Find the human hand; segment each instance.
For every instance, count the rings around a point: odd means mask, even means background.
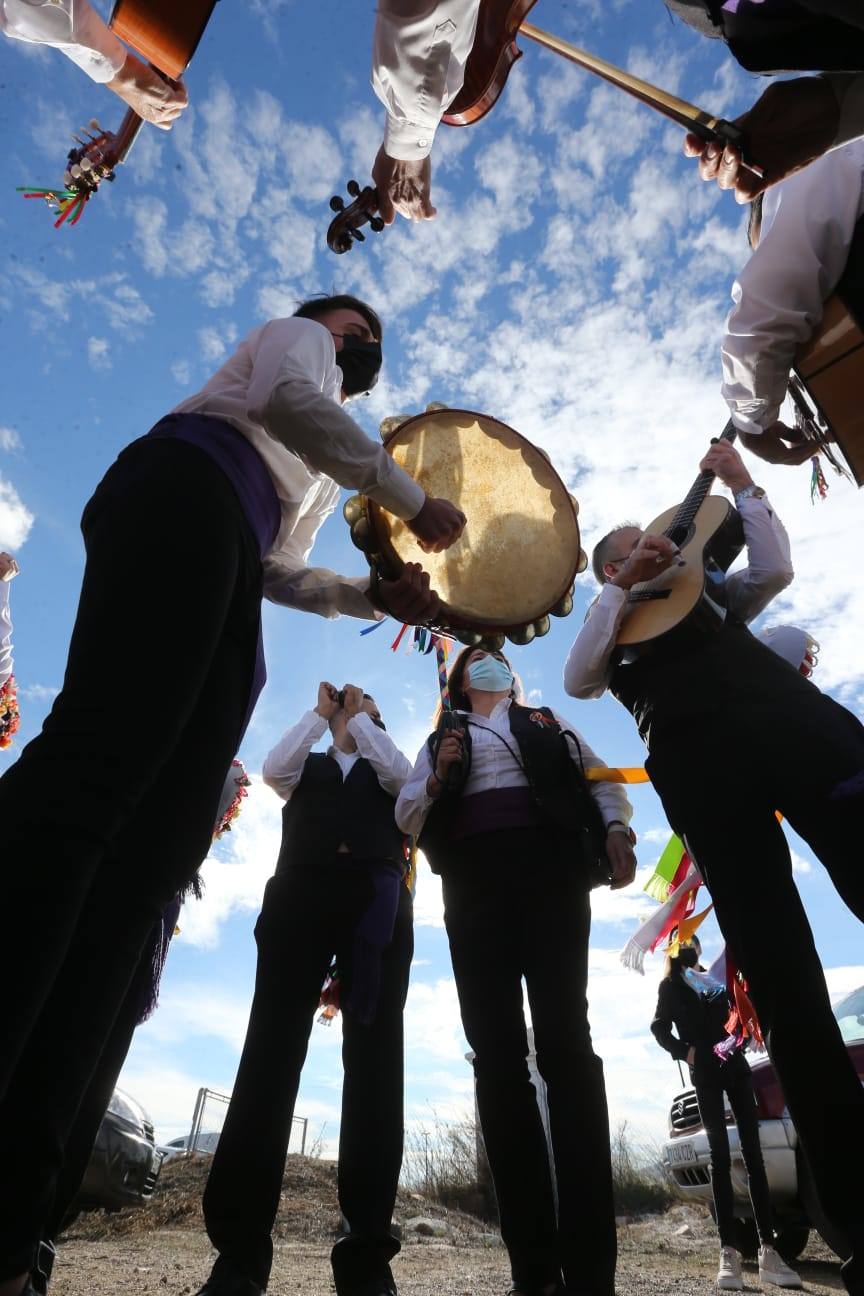
[[[356,685],[344,684],[342,692],[343,700],[342,704],[346,717],[349,719],[358,714],[362,708],[364,697],[363,690]]]
[[[123,66],[107,84],[107,88],[116,94],[144,120],[163,130],[169,130],[188,103],[188,94],[182,82],[174,83],[164,78],[154,69],[140,60],[130,51]]]
[[[753,480],[743,462],[739,453],[733,444],[727,440],[716,440],[699,463],[700,470],[713,472],[730,490],[737,491],[753,484]]]
[[[382,580],[379,584],[382,608],[397,620],[410,624],[423,624],[434,619],[440,610],[441,604],[438,595],[430,587],[430,577],[418,563],[406,563],[399,578],[392,581]]]
[[[382,145],[377,154],[372,170],[372,177],[378,193],[379,214],[387,226],[392,224],[397,213],[410,220],[426,220],[434,218],[437,210],[431,203],[431,162],[429,157],[413,161],[394,159],[387,154]]]
[[[448,500],[427,496],[422,507],[415,517],[406,522],[406,526],[417,538],[421,549],[425,552],[440,552],[449,548],[462,536],[467,520],[464,514]]]
[[[434,774],[439,783],[446,784],[448,779],[450,768],[454,765],[461,763],[463,758],[462,741],[464,731],[460,729],[453,729],[448,731],[447,736],[443,738],[438,750],[435,767]]]
[[[318,715],[328,721],[333,717],[340,708],[337,690],[330,682],[320,682],[318,690],[318,698],[315,710]]]
[[[0,553],[0,581],[11,581],[18,574],[20,570],[16,560],[7,552],[4,551]]]
[[[634,880],[637,863],[631,840],[631,833],[614,830],[607,832],[605,847],[611,873],[611,889],[616,890],[627,886]]]
[[[645,534],[616,575],[612,577],[610,583],[628,591],[635,584],[651,580],[674,564],[683,565],[685,560],[681,558],[679,548],[668,537]]]
[[[743,165],[740,148],[734,144],[703,140],[690,132],[685,136],[684,151],[687,156],[699,158],[699,175],[705,181],[715,181],[720,189],[733,189],[737,203],[747,203],[767,188],[807,165],[828,150],[836,136],[839,120],[839,105],[835,94],[828,82],[816,77],[801,77],[793,80],[771,83],[748,112],[734,121],[745,134],[748,160],[762,171],[761,175]]]
[[[746,449],[758,457],[770,463],[791,466],[796,466],[808,461],[817,452],[816,447],[797,431],[779,421],[759,434],[741,433],[741,440]]]

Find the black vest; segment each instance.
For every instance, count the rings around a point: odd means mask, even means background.
[[[386,860],[405,867],[404,836],[397,828],[394,817],[395,799],[382,788],[371,764],[365,758],[358,758],[345,779],[335,759],[325,753],[313,753],[306,760],[300,783],[283,808],[283,832],[277,872],[290,867],[316,866],[332,859],[343,842],[355,858]]]
[[[582,836],[587,833],[591,811],[586,805],[586,797],[590,802],[590,793],[570,754],[566,740],[548,708],[533,708],[512,703],[509,710],[512,740],[510,744],[518,754],[528,779],[530,792],[543,822],[552,830]],[[450,854],[452,826],[458,806],[458,796],[445,792],[432,805],[417,843],[426,855],[433,872],[440,872]],[[428,741],[431,753],[436,738],[433,734]],[[470,714],[466,722],[470,725]]]
[[[681,652],[666,651],[660,646],[631,663],[614,667],[609,688],[614,695],[633,715],[643,739],[652,750],[659,736],[670,730],[722,721],[732,722],[744,707],[769,714],[777,708],[795,707],[806,700],[808,707],[819,690],[787,662],[751,634],[744,624],[729,614],[718,631],[693,640]]]
[[[723,39],[740,65],[749,71],[765,74],[791,70],[828,71],[864,71],[864,25],[815,13],[794,0],[740,0],[736,13],[723,9],[723,0],[666,0],[668,8],[686,23],[703,34]]]

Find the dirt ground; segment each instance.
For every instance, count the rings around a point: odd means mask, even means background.
[[[166,1168],[155,1198],[148,1208],[116,1216],[86,1215],[70,1229],[60,1248],[52,1294],[59,1296],[192,1296],[206,1279],[214,1256],[202,1227],[199,1202],[207,1164],[178,1162]],[[489,1225],[468,1215],[439,1208],[416,1194],[400,1193],[395,1217],[403,1229],[403,1249],[392,1265],[401,1296],[505,1296],[510,1283],[505,1251]],[[701,1296],[712,1291],[717,1258],[717,1237],[709,1217],[687,1206],[675,1206],[667,1214],[619,1222],[618,1296]],[[330,1296],[329,1250],[338,1219],[335,1201],[335,1168],[327,1163],[290,1158],[274,1239],[276,1256],[268,1296]],[[836,1260],[813,1234],[799,1268],[807,1291],[822,1296],[843,1291]],[[407,1226],[413,1217],[428,1218],[444,1236],[423,1236]],[[748,1292],[760,1291],[757,1267],[746,1265],[745,1286]]]

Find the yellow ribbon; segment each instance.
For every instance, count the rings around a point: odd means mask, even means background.
[[[650,782],[650,778],[644,767],[590,767],[585,770],[585,776],[588,781],[604,781],[627,784],[639,784]]]

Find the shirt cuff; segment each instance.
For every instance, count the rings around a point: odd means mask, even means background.
[[[100,83],[110,82],[123,66],[129,52],[98,14],[89,6],[81,6],[81,13],[75,25],[76,44],[64,47],[64,52],[93,80]]]
[[[760,435],[777,420],[777,411],[773,412],[767,409],[758,415],[764,422],[758,422],[754,419],[736,411],[730,409],[730,416],[734,426],[739,433],[750,435]]]
[[[385,480],[377,485],[370,495],[378,504],[404,521],[409,521],[416,517],[426,501],[426,493],[420,484],[391,459],[389,463],[391,469]]]
[[[607,833],[623,833],[629,837],[629,827],[622,822],[616,820],[613,822],[606,824]]]
[[[430,154],[435,134],[435,129],[393,117],[388,113],[385,119],[385,127],[383,144],[384,152],[393,159],[407,161],[423,160]]]

